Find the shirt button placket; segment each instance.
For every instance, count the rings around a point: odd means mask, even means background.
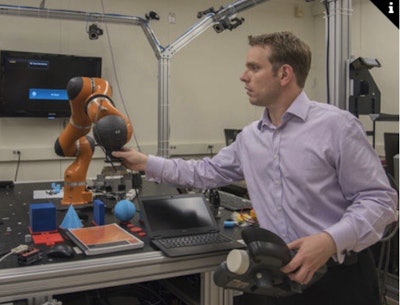
[[[277,221],[280,235],[286,234],[286,223],[282,205],[282,186],[281,182],[280,157],[279,150],[280,152],[280,145],[281,133],[280,129],[276,129],[273,136],[273,173],[274,195],[273,193],[274,198],[277,216],[276,221]]]

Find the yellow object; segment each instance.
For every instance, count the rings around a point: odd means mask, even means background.
[[[253,220],[257,220],[257,217],[255,212],[254,209],[251,209],[250,211],[250,215]]]

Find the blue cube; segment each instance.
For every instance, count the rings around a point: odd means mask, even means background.
[[[30,203],[30,223],[32,232],[44,232],[53,231],[57,230],[56,217],[56,206],[52,203]]]

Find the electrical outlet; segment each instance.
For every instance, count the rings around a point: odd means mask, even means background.
[[[20,150],[13,150],[13,154],[21,154]]]
[[[168,20],[169,24],[176,24],[176,14],[174,12],[170,12],[168,15]]]

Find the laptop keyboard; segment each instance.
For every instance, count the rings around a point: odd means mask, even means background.
[[[251,201],[248,199],[243,198],[223,191],[218,191],[220,199],[220,205],[225,208],[232,211],[238,211],[247,209],[251,209],[252,207]]]
[[[158,240],[163,245],[168,248],[175,248],[193,246],[211,244],[216,244],[224,242],[230,241],[230,239],[218,233],[209,233],[205,234],[193,235],[187,236],[170,238],[166,238]]]

